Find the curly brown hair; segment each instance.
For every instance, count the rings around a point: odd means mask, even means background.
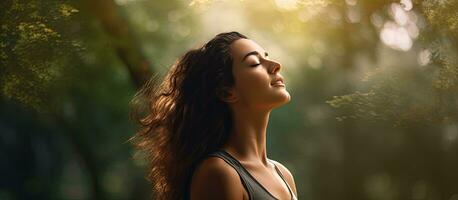
[[[147,178],[152,184],[155,199],[186,199],[191,176],[194,169],[205,155],[221,147],[227,140],[232,128],[231,114],[227,103],[221,100],[227,93],[227,89],[234,85],[232,70],[233,59],[230,53],[230,45],[235,41],[247,37],[237,32],[232,31],[219,34],[202,46],[188,51],[170,68],[163,81],[158,81],[157,76],[151,78],[136,94],[131,102],[131,116],[140,126],[139,131],[130,139],[141,153],[142,152],[148,162],[148,171]]]

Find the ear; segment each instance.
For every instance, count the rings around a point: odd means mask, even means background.
[[[225,88],[220,91],[218,95],[221,100],[228,103],[234,103],[238,101],[238,97],[234,89],[235,88]]]

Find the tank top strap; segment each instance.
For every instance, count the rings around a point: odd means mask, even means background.
[[[253,199],[253,187],[250,183],[251,180],[248,180],[249,175],[247,174],[246,173],[242,165],[236,160],[226,152],[223,150],[217,150],[207,155],[207,157],[218,157],[222,159],[228,164],[235,169],[241,179],[243,185],[245,189],[246,189],[249,196],[249,199]]]
[[[248,193],[249,197],[250,200],[279,200],[274,196],[262,185],[249,173],[237,159],[224,150],[220,149],[212,153],[208,154],[208,156],[216,156],[221,158],[225,161],[235,169],[239,175],[242,181],[242,182]]]
[[[292,200],[297,200],[297,197],[294,195],[290,186],[284,177],[282,173],[279,169],[275,163],[275,161],[269,159],[270,161],[274,166],[277,172],[280,176],[284,182],[287,186],[289,191],[292,198]]]

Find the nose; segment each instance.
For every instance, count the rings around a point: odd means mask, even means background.
[[[272,68],[268,71],[270,71],[270,73],[275,74],[279,72],[281,70],[282,66],[281,64],[275,61],[270,60],[271,64],[270,67]]]

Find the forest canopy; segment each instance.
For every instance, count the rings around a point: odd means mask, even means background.
[[[458,121],[458,1],[452,0],[344,0],[235,0],[84,0],[80,1],[58,0],[5,0],[0,3],[0,156],[0,199],[146,199],[150,197],[150,187],[144,178],[145,163],[140,159],[135,159],[136,151],[126,142],[135,132],[136,128],[129,118],[129,102],[137,90],[152,77],[162,77],[176,60],[188,50],[198,46],[218,33],[226,31],[239,31],[260,44],[269,51],[269,55],[283,64],[282,71],[293,100],[288,104],[273,111],[268,131],[269,157],[282,162],[294,175],[300,199],[384,199],[388,200],[425,199],[441,199],[454,200],[458,198]]]

